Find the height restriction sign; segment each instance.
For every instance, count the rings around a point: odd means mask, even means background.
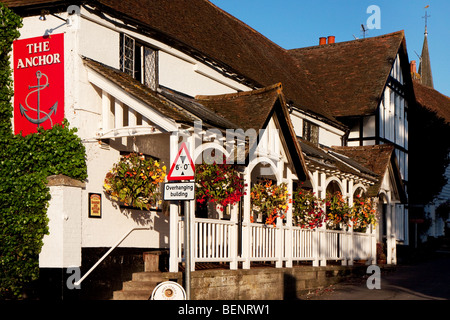
[[[171,167],[167,178],[169,181],[186,180],[193,180],[195,173],[195,167],[191,157],[189,153],[185,143],[183,143],[180,148],[174,161]]]

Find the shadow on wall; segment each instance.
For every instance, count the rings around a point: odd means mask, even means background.
[[[283,295],[283,299],[286,300],[296,300],[297,298],[297,281],[295,277],[287,273],[284,273],[283,278],[283,289],[284,287]]]

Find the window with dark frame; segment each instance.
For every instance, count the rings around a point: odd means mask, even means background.
[[[308,141],[316,145],[320,144],[319,143],[319,127],[311,122],[306,120],[303,120],[303,138]]]
[[[158,51],[152,48],[144,43],[137,41],[133,38],[123,33],[120,39],[120,69],[151,89],[156,91],[158,84]]]

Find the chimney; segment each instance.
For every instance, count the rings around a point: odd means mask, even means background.
[[[328,36],[328,44],[336,43],[335,42],[335,36]]]
[[[416,68],[416,62],[417,61],[413,60],[410,63],[410,71],[412,74],[416,74],[417,73]]]
[[[325,37],[320,37],[319,40],[319,45],[322,45],[326,44],[327,40],[327,38]]]

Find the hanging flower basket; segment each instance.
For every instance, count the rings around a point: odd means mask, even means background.
[[[166,175],[166,167],[156,160],[146,157],[142,154],[132,153],[122,157],[107,174],[104,181],[104,189],[106,193],[110,195],[111,199],[120,203],[126,206],[142,209],[149,209],[155,206],[161,202],[160,197],[160,184],[163,182]]]
[[[293,215],[294,221],[296,225],[302,228],[310,229],[314,229],[322,226],[323,223],[326,218],[325,213],[323,207],[323,202],[314,195],[316,194],[311,191],[299,188],[294,192],[293,203]]]
[[[276,218],[284,218],[288,207],[288,192],[286,183],[278,184],[280,185],[274,184],[271,180],[267,180],[264,182],[255,184],[251,189],[251,198],[252,208],[255,213],[261,214],[265,219],[265,223],[271,225],[276,225]]]
[[[240,199],[244,194],[244,181],[237,169],[235,165],[229,164],[226,163],[225,157],[222,165],[215,162],[212,164],[203,163],[195,166],[196,197],[196,201],[201,204],[208,202],[213,202],[221,205],[221,211],[229,204],[233,205],[240,201]]]
[[[372,224],[376,224],[376,206],[372,198],[363,198],[358,195],[354,200],[352,208],[351,207],[352,213],[352,219],[354,231],[361,232],[365,232],[368,226]]]
[[[343,195],[339,191],[332,194],[327,193],[326,198],[326,207],[327,227],[330,229],[339,229],[343,227],[347,228],[352,220],[352,211]]]

